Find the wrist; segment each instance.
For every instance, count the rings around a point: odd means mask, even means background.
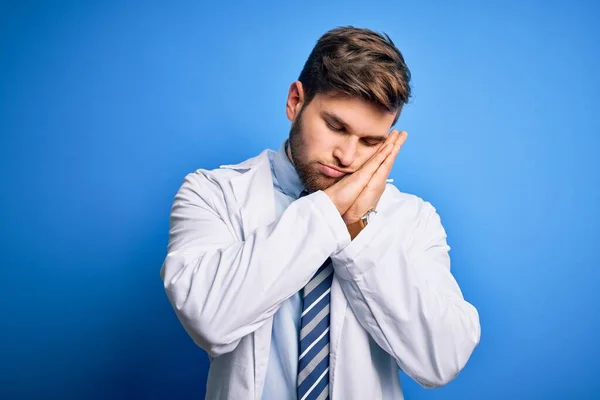
[[[342,216],[342,220],[343,218],[345,224],[348,225],[355,223],[361,220],[362,216],[350,216],[345,214]]]
[[[368,224],[373,215],[376,214],[376,209],[371,208],[362,216],[357,218],[349,216],[344,216],[344,221],[352,239],[358,235]]]
[[[344,217],[349,207],[349,205],[345,205],[345,206],[339,201],[330,187],[322,191],[329,197],[329,198],[334,205],[335,205],[338,210],[338,211],[342,217]],[[345,218],[344,221],[346,221]]]
[[[365,228],[366,224],[366,223],[363,219],[359,219],[358,221],[349,224],[345,224],[352,240]]]

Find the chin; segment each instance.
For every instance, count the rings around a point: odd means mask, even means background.
[[[330,187],[342,178],[334,178],[322,175],[321,173],[317,172],[312,175],[305,184],[305,186],[310,192],[314,192],[320,190],[324,190]]]

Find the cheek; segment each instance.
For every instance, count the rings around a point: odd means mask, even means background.
[[[334,133],[317,122],[305,123],[303,126],[303,137],[304,151],[308,159],[313,160],[330,160],[334,141]]]
[[[376,153],[377,149],[377,147],[373,148],[368,147],[370,148],[364,148],[361,150],[359,150],[359,153],[357,157],[357,164],[361,167]]]
[[[303,121],[304,134],[307,139],[314,143],[320,141],[327,135],[328,131],[318,120],[307,119],[306,121]]]

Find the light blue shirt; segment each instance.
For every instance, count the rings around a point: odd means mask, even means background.
[[[296,390],[298,359],[298,341],[302,308],[302,301],[299,291],[281,304],[280,308],[274,315],[270,351],[262,400],[274,400],[297,399]],[[270,161],[275,191],[275,200],[276,218],[279,219],[285,210],[293,201],[297,199],[304,188],[293,165],[290,161],[285,151],[286,140],[283,142],[278,152],[273,154]]]

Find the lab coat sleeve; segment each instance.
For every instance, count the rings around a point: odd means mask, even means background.
[[[302,288],[331,253],[339,250],[350,242],[350,237],[334,205],[326,194],[320,191],[294,201],[277,221],[257,229],[242,240],[237,240],[221,214],[225,211],[221,194],[212,181],[200,172],[188,175],[174,198],[171,213],[168,253],[161,268],[161,275],[167,295],[181,323],[192,339],[212,357],[233,351],[242,337],[254,331],[277,311],[281,303]]]
[[[439,387],[453,380],[465,365],[480,340],[480,324],[477,310],[464,299],[458,285],[450,271],[449,247],[446,241],[446,234],[436,210],[428,203],[421,200],[419,216],[411,234],[407,236],[400,235],[400,230],[406,229],[401,219],[377,214],[373,222],[368,224],[350,244],[332,257],[336,275],[340,278],[341,287],[356,317],[378,345],[393,357],[401,369],[424,387]]]

